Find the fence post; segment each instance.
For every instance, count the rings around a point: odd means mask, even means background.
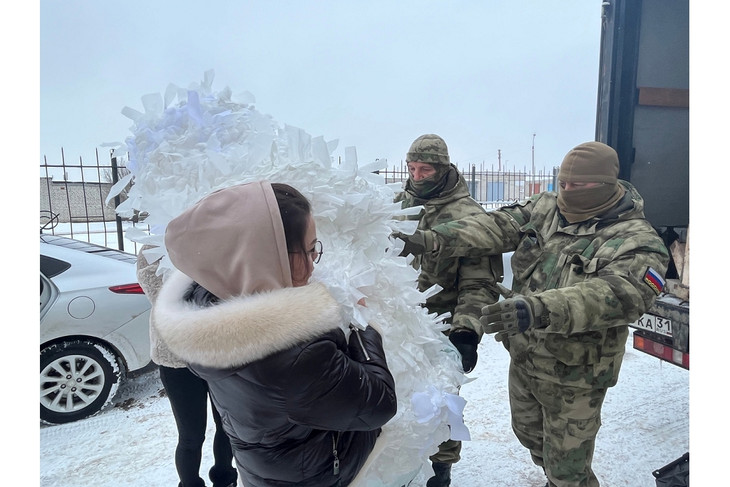
[[[116,212],[116,208],[120,203],[120,198],[118,193],[114,198],[115,217],[116,225],[116,230],[119,250],[124,251],[124,243],[122,223],[121,218]],[[112,186],[118,182],[118,169],[116,156],[114,156],[112,150],[111,161],[111,166]]]

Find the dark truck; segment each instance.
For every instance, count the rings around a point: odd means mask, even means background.
[[[602,19],[596,129],[596,140],[606,143],[618,152],[620,163],[619,178],[631,181],[645,199],[645,215],[663,239],[672,257],[666,276],[666,286],[652,308],[632,325],[634,348],[689,370],[689,0],[610,0],[602,2]]]

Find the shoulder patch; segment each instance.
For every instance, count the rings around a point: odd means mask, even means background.
[[[644,282],[651,287],[655,294],[659,295],[663,289],[665,284],[665,281],[659,273],[652,268],[648,267],[643,278]]]

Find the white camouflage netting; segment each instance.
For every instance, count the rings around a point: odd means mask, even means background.
[[[292,126],[280,126],[272,117],[256,111],[253,96],[247,92],[234,101],[230,89],[212,91],[213,71],[207,71],[203,81],[184,89],[170,83],[163,98],[159,93],[142,97],[144,112],[125,107],[121,112],[132,120],[131,135],[115,149],[115,154],[127,154],[130,174],[113,187],[107,201],[127,187],[128,198],[116,209],[120,217],[132,217],[136,211],[146,212],[150,233],[131,228],[126,235],[130,240],[159,246],[147,256],[151,262],[161,257],[160,272],[172,268],[164,250],[164,229],[169,221],[204,196],[223,187],[262,179],[293,185],[312,201],[319,239],[324,243],[324,257],[316,266],[313,278],[326,284],[335,297],[345,306],[346,318],[361,328],[374,321],[382,330],[388,363],[397,383],[398,413],[383,429],[375,459],[363,474],[362,486],[401,486],[416,475],[422,477],[431,471],[428,458],[451,433],[454,439],[470,439],[462,418],[465,401],[458,396],[458,388],[468,380],[462,373],[458,354],[441,331],[446,328],[441,318],[430,314],[420,306],[436,288],[421,294],[416,286],[417,272],[409,264],[410,258],[398,257],[404,243],[389,237],[394,230],[412,234],[417,222],[401,222],[395,218],[420,209],[401,210],[392,200],[401,183],[387,185],[374,171],[385,167],[384,161],[358,167],[355,147],[346,148],[344,162],[333,163],[331,154],[337,145]],[[366,307],[355,304],[364,296]]]

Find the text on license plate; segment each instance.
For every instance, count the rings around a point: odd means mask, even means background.
[[[670,319],[665,318],[645,313],[636,321],[629,324],[629,326],[650,331],[667,336],[672,336],[672,323]]]

